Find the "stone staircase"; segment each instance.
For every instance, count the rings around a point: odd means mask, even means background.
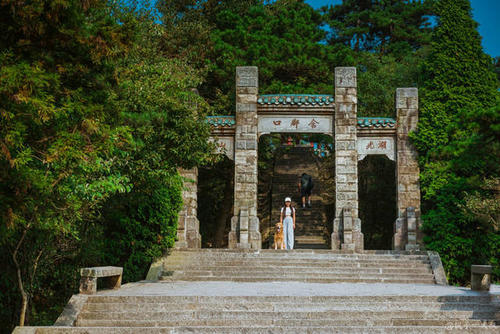
[[[263,250],[259,252],[248,252],[225,250],[204,249],[200,251],[177,250],[167,257],[163,265],[161,280],[178,281],[218,281],[251,282],[291,281],[317,283],[337,283],[341,282],[358,283],[410,283],[435,284],[434,274],[427,253],[408,254],[368,251],[361,254],[343,254],[339,252],[320,250],[297,250],[292,252],[288,251]]]
[[[313,149],[309,147],[290,147],[286,153],[280,158],[275,167],[272,191],[272,217],[275,222],[279,221],[280,211],[284,204],[284,198],[288,196],[292,198],[292,205],[297,209],[296,214],[295,249],[329,249],[329,237],[326,222],[326,218],[324,206],[322,198],[322,189],[319,180],[318,159],[313,153]],[[312,208],[302,209],[300,194],[298,190],[298,182],[300,177],[304,172],[312,176],[314,184],[311,201],[312,203]]]
[[[31,327],[17,328],[15,334],[43,334],[74,333],[83,334],[140,333],[342,333],[500,333],[500,294],[477,293],[467,289],[435,284],[435,265],[430,262],[428,253],[384,252],[367,251],[360,254],[350,254],[323,250],[263,251],[202,249],[204,250],[175,250],[152,266],[148,277],[158,276],[160,280],[124,284],[120,290],[101,291],[96,295],[74,295],[54,327]]]
[[[199,297],[173,296],[136,297],[130,296],[90,297],[76,323],[77,326],[86,327],[89,333],[98,333],[98,329],[91,331],[92,327],[110,328],[129,327],[128,332],[147,333],[149,329],[159,333],[158,326],[166,333],[186,333],[190,332],[219,333],[233,333],[237,332],[254,333],[296,333],[339,332],[346,333],[373,332],[406,333],[411,332],[430,333],[438,327],[470,326],[468,333],[479,332],[495,325],[495,309],[489,297],[465,298],[440,298],[429,296],[415,298],[410,296],[395,296],[391,298],[365,297],[270,297],[248,296],[219,298],[210,296]]]

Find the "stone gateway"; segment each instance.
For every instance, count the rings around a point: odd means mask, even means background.
[[[358,252],[363,250],[362,222],[358,215],[358,161],[369,155],[384,155],[396,162],[397,217],[394,217],[393,250],[418,250],[422,240],[420,213],[420,198],[419,171],[416,151],[409,140],[409,133],[417,129],[418,117],[418,88],[397,88],[395,106],[397,118],[357,117],[357,79],[355,67],[335,67],[335,95],[313,94],[276,94],[258,95],[258,68],[250,66],[236,68],[236,116],[214,116],[207,119],[212,128],[212,140],[217,143],[217,152],[226,155],[234,161],[234,208],[228,245],[231,249],[260,249],[262,243],[257,213],[258,155],[258,140],[261,135],[273,133],[319,133],[332,136],[335,143],[335,180],[336,184],[335,213],[331,243],[332,249]],[[200,248],[201,240],[197,215],[197,169],[180,171],[187,181],[184,193],[184,205],[179,220],[177,248]]]

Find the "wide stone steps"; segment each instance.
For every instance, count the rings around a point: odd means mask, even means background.
[[[55,334],[66,333],[70,334],[145,333],[325,333],[471,333],[498,333],[500,322],[500,297],[485,294],[474,295],[360,295],[307,295],[303,296],[289,295],[266,296],[214,295],[201,296],[165,295],[97,295],[88,297],[74,324],[77,327],[40,327],[36,329],[27,327],[18,330],[14,334]]]
[[[276,333],[278,329],[286,329],[291,333],[308,332],[312,329],[316,332],[371,332],[380,329],[396,333],[411,333],[411,328],[418,328],[420,333],[450,333],[449,330],[483,333],[493,333],[500,321],[498,304],[489,295],[475,296],[413,296],[406,296],[95,296],[88,299],[76,322],[76,326],[89,328],[145,328],[171,330],[182,333],[190,330],[194,332],[207,333],[231,332],[238,333],[258,333],[266,327],[270,333]]]
[[[437,334],[441,333],[452,334],[487,334],[491,333],[498,334],[498,328],[481,326],[449,326],[445,327],[439,326],[402,326],[394,327],[390,326],[384,327],[338,326],[334,327],[330,326],[319,327],[299,326],[292,327],[288,326],[278,326],[274,327],[270,331],[269,326],[257,327],[219,327],[221,326],[209,327],[205,326],[199,327],[188,326],[178,327],[136,327],[120,328],[119,334],[185,334],[199,333],[214,334],[218,333],[227,334],[239,333],[252,334],[267,334],[271,333],[280,334],[345,334],[357,334],[362,333],[385,334]],[[36,332],[28,327],[26,327],[21,331],[13,333],[16,334],[117,334],[117,327],[75,327],[71,328],[65,327],[53,327],[37,328]]]
[[[246,251],[217,251],[211,250],[189,251],[176,250],[163,262],[163,272],[159,279],[163,281],[222,281],[245,282],[268,282],[285,281],[319,283],[401,283],[434,284],[435,280],[427,253],[402,254],[396,253],[380,253],[343,254],[330,251],[314,250],[296,250],[292,251],[278,250]]]

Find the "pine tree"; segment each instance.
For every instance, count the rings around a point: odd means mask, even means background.
[[[419,1],[397,0],[390,1],[378,0],[344,0],[341,4],[325,8],[327,23],[331,26],[332,30],[329,42],[333,45],[339,43],[352,47],[356,52],[363,51],[377,51],[383,54],[391,54],[402,56],[428,43],[431,30],[431,25],[428,17],[431,13],[430,1]]]
[[[482,228],[477,219],[466,214],[466,194],[479,192],[484,196],[489,196],[484,180],[499,177],[498,158],[491,154],[499,149],[494,147],[494,135],[485,136],[477,130],[485,117],[497,123],[499,118],[486,111],[495,106],[497,82],[491,58],[484,53],[481,44],[481,38],[477,31],[477,24],[472,18],[469,0],[441,0],[436,3],[435,9],[439,18],[432,42],[432,50],[424,65],[425,83],[421,92],[422,98],[418,133],[413,134],[414,142],[420,154],[422,192],[424,200],[424,228],[427,232],[426,243],[429,248],[439,251],[452,281],[466,282],[468,270],[472,261],[481,262],[489,261],[493,250],[498,248],[498,239],[484,239],[490,237],[491,225]],[[476,155],[481,149],[485,155]]]

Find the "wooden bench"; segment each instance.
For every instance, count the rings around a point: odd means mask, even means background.
[[[491,282],[492,266],[490,265],[471,265],[471,289],[478,291],[489,291]]]
[[[105,267],[99,267],[81,268],[80,273],[81,277],[79,291],[82,294],[95,294],[97,291],[97,278],[105,278],[107,288],[115,289],[119,289],[121,286],[121,282],[122,278],[123,268],[121,267],[103,266]]]

